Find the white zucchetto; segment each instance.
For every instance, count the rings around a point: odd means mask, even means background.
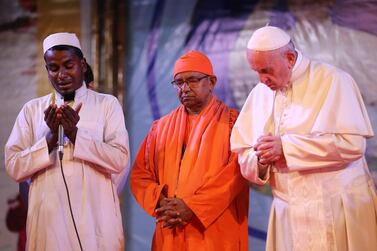
[[[81,48],[79,40],[75,33],[59,32],[61,33],[55,33],[48,36],[44,39],[43,44],[43,53],[45,54],[47,50],[55,46],[60,45],[66,45],[75,47],[81,50]]]
[[[247,47],[248,49],[258,51],[268,51],[278,49],[286,45],[290,42],[291,39],[289,35],[283,30],[277,27],[271,26],[266,26],[261,28],[260,28],[255,31],[254,32],[248,42]]]

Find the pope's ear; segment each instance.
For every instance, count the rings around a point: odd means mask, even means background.
[[[293,68],[293,66],[296,60],[296,56],[297,57],[294,51],[288,50],[285,55],[286,55],[286,57],[292,68]]]

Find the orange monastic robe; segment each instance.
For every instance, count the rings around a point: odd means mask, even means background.
[[[182,105],[169,114],[154,122],[150,131],[140,149],[131,172],[131,190],[137,201],[148,214],[155,216],[154,211],[157,205],[159,197],[162,192],[169,197],[175,196],[184,200],[186,204],[195,214],[194,218],[183,228],[169,229],[162,228],[161,223],[156,225],[152,246],[152,250],[178,250],[182,251],[189,250],[227,250],[232,251],[248,249],[248,185],[241,175],[236,155],[230,151],[230,134],[238,113],[213,97],[208,106],[196,117],[187,134],[188,114]]]

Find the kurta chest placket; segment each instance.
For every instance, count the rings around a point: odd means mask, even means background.
[[[63,166],[65,174],[65,176],[71,176],[73,173],[74,165],[71,161],[73,160],[73,153],[74,147],[72,143],[70,141],[66,134],[63,134],[63,145],[64,149],[63,162]],[[64,100],[62,96],[58,96],[55,91],[52,94],[51,104],[55,104],[59,107],[63,105],[63,104],[67,104],[72,108],[74,109],[74,104],[75,104],[74,100],[66,101]],[[58,153],[59,152],[55,151],[56,161],[58,158]]]

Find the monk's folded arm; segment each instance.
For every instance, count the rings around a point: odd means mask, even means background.
[[[144,155],[145,157],[146,143],[147,139],[145,139],[139,151],[134,164],[131,171],[130,178],[130,185],[131,191],[138,202],[145,211],[152,216],[155,217],[155,210],[158,205],[160,196],[163,191],[165,184],[159,184],[156,177],[152,169],[146,167],[145,160]]]
[[[247,185],[247,181],[242,176],[240,172],[236,154],[232,153],[229,163],[225,166],[222,169],[218,174],[210,179],[197,190],[193,195],[182,198],[186,204],[200,221],[205,228],[212,224],[216,220]]]

